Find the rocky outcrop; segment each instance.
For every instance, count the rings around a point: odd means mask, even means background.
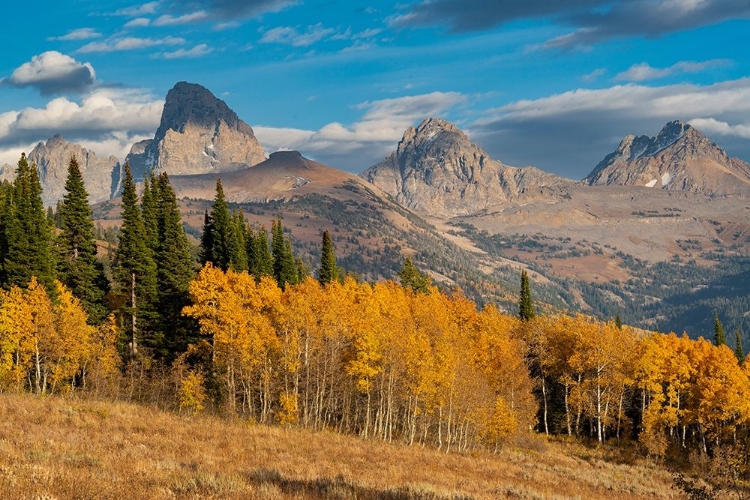
[[[136,180],[141,180],[146,171],[166,172],[172,175],[185,175],[229,172],[255,165],[265,160],[264,151],[255,137],[252,128],[240,119],[224,102],[200,85],[181,82],[171,89],[167,95],[160,125],[153,139],[136,143],[127,158]]]
[[[29,163],[34,163],[37,167],[43,190],[42,197],[45,206],[53,206],[64,197],[68,166],[71,158],[75,157],[80,167],[89,196],[89,200],[92,204],[110,199],[114,186],[119,178],[120,164],[116,157],[97,157],[95,153],[77,144],[68,143],[60,135],[56,135],[45,142],[40,142],[31,152],[28,156]],[[1,178],[12,181],[15,176],[15,168],[6,165],[2,170]]]
[[[424,121],[416,128],[407,129],[395,152],[387,156],[384,161],[363,172],[361,176],[395,198],[399,203],[422,213],[442,217],[451,217],[476,213],[496,206],[527,199],[535,199],[559,196],[561,190],[572,182],[529,166],[520,169],[507,166],[491,157],[479,147],[471,143],[469,138],[453,124],[443,120],[431,118]]]
[[[738,159],[729,157],[725,151],[692,126],[679,121],[669,122],[655,137],[627,135],[622,141],[616,151],[606,157],[582,182],[588,185],[608,185],[641,186],[672,191],[680,191],[712,196],[741,195],[750,195],[750,165]]]

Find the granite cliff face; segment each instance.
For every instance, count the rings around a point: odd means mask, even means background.
[[[224,102],[200,85],[180,82],[168,92],[160,125],[155,134],[154,139],[134,144],[127,158],[135,179],[140,181],[146,171],[166,172],[172,175],[185,175],[229,172],[256,165],[265,160],[264,152],[254,135],[252,128],[240,119]]]
[[[672,191],[680,191],[709,196],[750,195],[750,165],[738,159],[729,157],[725,151],[692,126],[679,121],[669,122],[655,137],[627,135],[622,141],[616,151],[606,157],[583,181],[587,185],[608,185],[641,186]]]
[[[42,198],[45,206],[53,206],[62,199],[65,192],[64,186],[66,181],[69,162],[72,157],[76,158],[80,167],[89,196],[89,203],[94,203],[109,200],[119,180],[121,167],[117,158],[113,156],[107,157],[97,157],[95,153],[77,144],[68,143],[60,135],[56,135],[45,142],[38,143],[28,156],[28,162],[36,165],[38,170],[43,190]],[[15,167],[6,164],[0,171],[0,180],[6,180],[12,182],[15,177]]]
[[[361,176],[395,198],[399,203],[422,213],[440,217],[451,217],[476,213],[496,206],[527,199],[538,199],[558,196],[562,190],[573,182],[531,167],[513,168],[493,159],[484,151],[470,141],[454,124],[435,118],[423,121],[417,128],[411,127],[407,129],[395,152],[387,156],[384,161],[366,170]]]

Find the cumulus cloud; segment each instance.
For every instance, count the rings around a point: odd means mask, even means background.
[[[259,126],[254,127],[256,136],[267,151],[272,151],[293,149],[319,161],[348,171],[359,172],[381,160],[389,151],[393,150],[407,128],[426,118],[443,115],[449,109],[467,99],[463,94],[452,92],[435,92],[428,94],[402,97],[361,103],[356,108],[363,111],[363,116],[356,122],[348,126],[335,122],[326,125],[316,131],[287,128],[278,128]]]
[[[567,47],[590,44],[616,37],[639,36],[654,36],[718,23],[737,18],[750,19],[750,4],[745,0],[632,0],[616,2],[604,0],[498,0],[491,2],[483,0],[425,0],[413,4],[407,12],[392,19],[393,24],[400,26],[447,26],[455,32],[480,31],[523,19],[547,19],[559,25],[572,28],[571,32],[548,42],[547,47]]]
[[[10,85],[18,87],[34,87],[43,95],[50,95],[65,92],[82,92],[94,85],[96,77],[93,66],[89,62],[83,63],[77,61],[71,57],[56,51],[49,51],[32,57],[31,61],[23,64],[12,72],[10,77],[0,80],[3,85]]]
[[[173,59],[196,58],[202,57],[211,53],[214,50],[206,44],[200,44],[190,49],[180,49],[170,52],[165,52],[155,55],[154,58]]]
[[[151,19],[143,17],[139,17],[131,20],[127,22],[124,26],[126,28],[143,27],[148,27],[151,23]]]
[[[324,39],[335,33],[335,29],[326,28],[320,23],[309,26],[302,32],[298,32],[296,28],[290,27],[277,27],[265,31],[260,41],[262,43],[275,43],[291,45],[297,47],[306,47]]]
[[[78,41],[91,39],[103,36],[93,28],[79,28],[81,29],[70,30],[66,35],[55,37],[48,37],[47,40],[50,41]]]
[[[473,123],[469,128],[472,139],[486,148],[490,154],[512,165],[534,165],[549,171],[573,178],[581,178],[588,174],[603,157],[614,150],[621,139],[628,134],[656,134],[667,121],[679,119],[693,123],[709,135],[718,132],[723,136],[720,143],[729,153],[750,160],[750,144],[743,136],[750,112],[750,77],[708,85],[681,84],[656,87],[632,84],[594,90],[580,89],[539,99],[518,101],[488,112],[488,116]]]
[[[153,132],[158,126],[164,102],[140,90],[128,89],[98,89],[77,102],[62,97],[51,100],[42,108],[28,108],[0,113],[0,151],[6,158],[19,155],[22,150],[28,151],[28,145],[45,140],[58,133],[71,142],[78,142],[92,149],[99,155],[115,155],[122,159],[122,154],[138,137],[153,136]]]
[[[690,73],[699,73],[711,68],[731,65],[731,61],[719,59],[699,62],[693,61],[682,61],[665,68],[655,68],[651,66],[646,62],[634,65],[627,70],[619,74],[614,78],[618,81],[639,82],[663,78],[675,75]]]
[[[184,38],[169,36],[162,38],[149,38],[127,37],[122,38],[118,37],[109,39],[102,42],[92,42],[81,47],[77,52],[82,53],[102,53],[135,50],[159,46],[171,46],[184,44],[186,42]]]

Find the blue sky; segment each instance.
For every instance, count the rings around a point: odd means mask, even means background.
[[[122,160],[134,141],[154,135],[165,94],[178,80],[202,84],[228,103],[254,130],[268,152],[287,147],[339,168],[359,173],[394,149],[405,128],[433,115],[454,121],[494,157],[514,166],[532,165],[573,178],[583,178],[627,133],[653,135],[668,121],[679,119],[691,122],[734,155],[750,161],[750,4],[745,0],[455,0],[348,1],[322,0],[163,0],[148,2],[79,0],[75,2],[17,2],[4,7],[6,19],[20,20],[5,26],[0,51],[0,164],[15,161],[20,153],[57,132],[102,154],[113,154]]]

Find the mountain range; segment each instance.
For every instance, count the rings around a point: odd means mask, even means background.
[[[213,199],[216,178],[222,179],[228,201],[242,207],[249,219],[264,225],[281,212],[293,234],[298,253],[315,263],[321,230],[333,227],[341,264],[371,279],[394,277],[404,256],[411,256],[440,283],[460,286],[471,296],[513,308],[518,268],[530,269],[540,299],[550,308],[573,309],[604,316],[623,310],[626,319],[643,326],[677,328],[688,314],[682,306],[701,302],[702,282],[736,276],[748,268],[725,265],[745,257],[750,239],[750,165],[732,157],[694,127],[679,121],[670,122],[654,137],[629,135],[581,181],[566,179],[533,167],[514,168],[490,156],[454,124],[433,117],[407,129],[393,152],[358,176],[307,159],[298,152],[282,151],[266,155],[250,127],[223,102],[202,86],[180,81],[167,95],[160,125],[152,139],[134,144],[123,164],[115,157],[103,158],[58,136],[36,146],[29,156],[39,169],[46,204],[53,205],[61,199],[68,161],[72,155],[79,160],[94,209],[102,225],[117,225],[117,200],[125,161],[138,181],[149,171],[168,173],[179,198],[186,227],[198,237],[204,211]],[[750,290],[739,290],[729,279],[717,296],[742,295],[747,310],[735,312],[741,317],[750,309]],[[654,272],[683,277],[658,289]],[[6,165],[0,172],[0,179],[12,179],[14,169]],[[696,304],[695,317],[706,313]]]

